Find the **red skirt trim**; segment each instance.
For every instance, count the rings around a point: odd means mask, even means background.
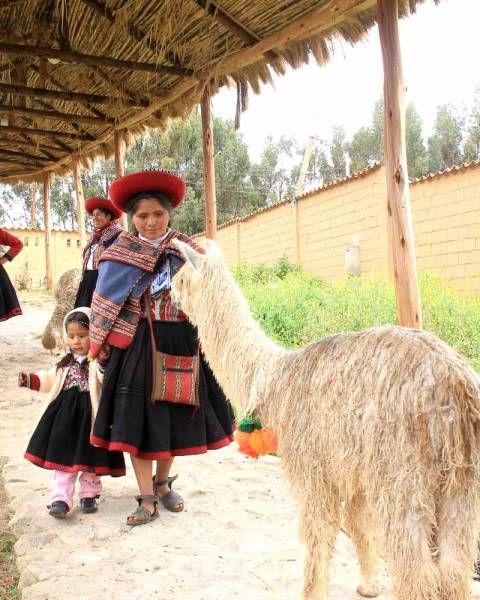
[[[183,456],[200,454],[205,453],[209,450],[219,449],[228,445],[232,442],[234,438],[233,433],[220,440],[204,445],[196,446],[188,448],[177,449],[173,449],[169,451],[155,452],[143,452],[134,446],[126,443],[118,442],[111,442],[95,436],[91,436],[90,443],[94,446],[103,448],[109,451],[118,451],[125,452],[142,459],[151,460],[166,459],[178,456]]]
[[[18,316],[23,314],[21,309],[19,308],[14,308],[14,309],[5,315],[4,317],[0,318],[0,322],[5,321],[15,316]]]
[[[108,467],[94,467],[86,465],[78,465],[68,466],[48,461],[26,452],[24,458],[37,465],[46,469],[56,470],[66,472],[77,472],[81,471],[86,472],[91,472],[100,475],[122,476],[126,474],[126,469],[111,469]]]

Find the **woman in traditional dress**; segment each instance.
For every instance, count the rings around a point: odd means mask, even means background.
[[[114,242],[122,230],[122,227],[115,221],[123,214],[108,199],[100,197],[92,197],[87,199],[85,206],[86,210],[92,217],[94,229],[90,238],[87,243],[83,252],[83,270],[82,277],[75,302],[74,307],[78,307],[83,306],[90,307],[98,275],[98,263],[102,252]]]
[[[184,501],[172,488],[173,479],[169,474],[174,457],[204,453],[227,445],[233,440],[233,415],[231,407],[202,356],[196,332],[183,313],[172,305],[170,298],[171,279],[184,263],[183,258],[172,242],[176,237],[201,252],[200,247],[191,239],[169,227],[172,210],[184,199],[186,187],[182,179],[170,173],[151,171],[132,174],[116,180],[110,187],[109,195],[116,207],[129,213],[136,230],[135,234],[123,232],[114,244],[103,253],[99,266],[99,276],[92,304],[91,335],[91,354],[94,358],[101,349],[111,353],[104,374],[102,394],[91,443],[109,450],[120,450],[130,453],[139,488],[138,507],[126,520],[129,525],[143,524],[157,518],[157,503],[174,512],[183,511]],[[157,461],[152,494],[152,460]]]
[[[3,265],[12,260],[22,250],[23,246],[22,241],[5,230],[0,228],[0,245],[9,248],[0,258],[0,322],[21,314],[22,312],[15,290]]]

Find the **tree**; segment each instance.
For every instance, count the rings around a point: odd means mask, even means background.
[[[413,104],[411,103],[407,106],[406,113],[406,129],[405,133],[406,139],[406,148],[408,168],[409,177],[416,178],[424,175],[427,171],[427,157],[422,130],[422,121]]]
[[[473,106],[468,120],[467,131],[467,138],[464,147],[464,160],[466,162],[480,159],[480,85],[478,85],[475,91]]]
[[[253,187],[258,196],[257,205],[263,205],[268,204],[282,199],[291,193],[291,185],[290,172],[284,165],[284,158],[291,158],[295,147],[293,140],[283,136],[275,143],[270,135],[266,140],[264,148],[262,153],[260,163],[253,165],[251,169],[251,178]]]
[[[464,123],[462,118],[450,104],[445,104],[438,107],[434,127],[434,133],[428,138],[428,171],[434,172],[448,168],[460,163],[462,159],[462,150],[461,146],[463,135],[463,129]]]
[[[330,153],[332,164],[332,173],[333,179],[339,179],[346,176],[346,159],[347,147],[345,131],[342,126],[337,125],[333,127],[332,138],[330,146]]]
[[[348,152],[350,159],[350,172],[358,172],[366,168],[375,162],[375,143],[371,129],[366,127],[361,127],[356,131],[348,145]]]

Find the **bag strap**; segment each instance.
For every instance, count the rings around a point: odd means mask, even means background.
[[[152,385],[151,396],[150,401],[155,405],[156,403],[153,398],[155,390],[156,384],[157,360],[157,350],[156,343],[153,326],[152,315],[152,306],[151,301],[150,286],[148,286],[143,296],[145,309],[147,314],[146,315],[148,325],[150,332],[151,341],[152,347]]]

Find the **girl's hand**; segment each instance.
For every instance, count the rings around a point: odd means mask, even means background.
[[[24,372],[20,372],[18,376],[18,386],[21,387],[28,387],[28,374]]]

